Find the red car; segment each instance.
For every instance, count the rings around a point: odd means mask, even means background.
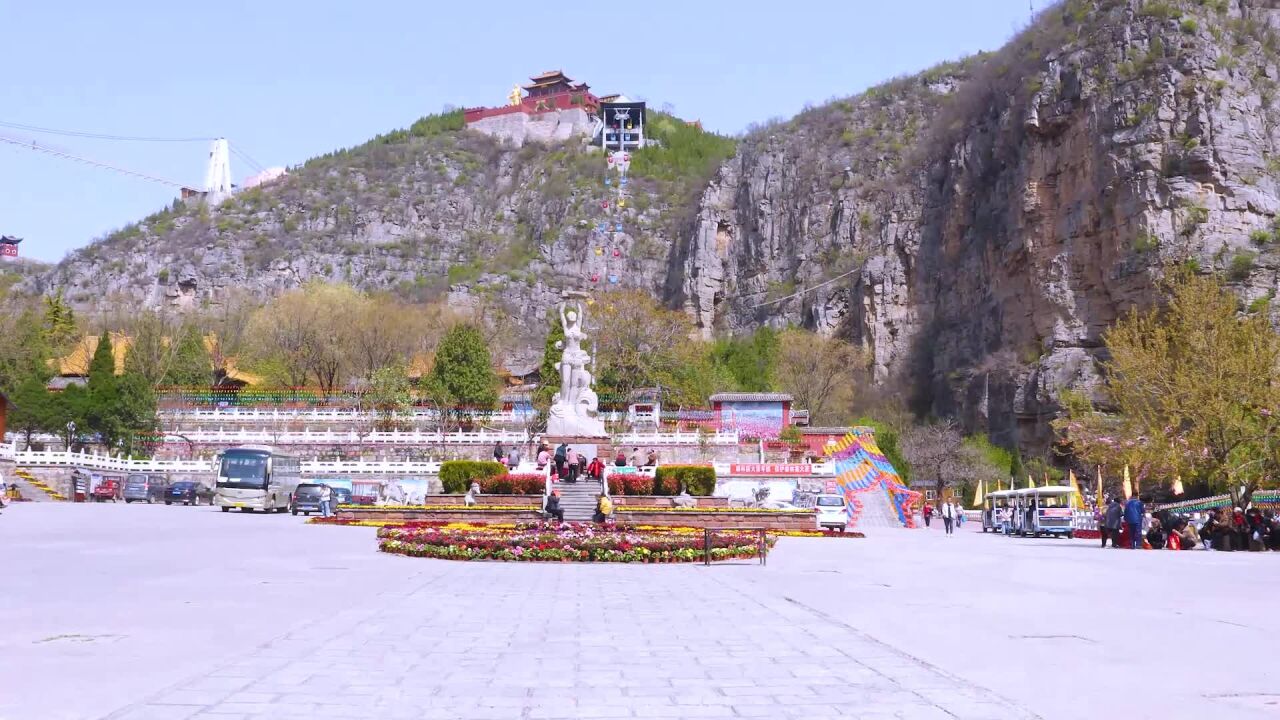
[[[94,502],[104,502],[108,500],[112,502],[116,502],[121,490],[121,486],[118,480],[112,479],[104,479],[92,490],[92,497]]]

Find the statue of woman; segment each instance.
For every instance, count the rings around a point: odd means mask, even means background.
[[[580,303],[574,303],[576,310],[566,310],[567,303],[562,303],[560,309],[561,318],[565,337],[561,365],[561,387],[560,400],[570,407],[576,406],[578,391],[575,382],[575,376],[585,368],[590,359],[586,351],[582,349],[581,343],[587,338],[581,327],[582,308]]]

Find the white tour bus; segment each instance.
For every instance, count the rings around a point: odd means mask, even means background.
[[[298,458],[283,454],[268,446],[247,445],[227,449],[218,457],[215,502],[224,513],[235,507],[247,512],[255,510],[286,512],[289,507],[290,499],[300,480],[300,462]]]

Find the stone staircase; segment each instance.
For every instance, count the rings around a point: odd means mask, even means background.
[[[32,501],[52,501],[67,500],[64,496],[23,468],[18,468],[13,471],[10,480],[18,489],[23,498]]]
[[[601,481],[585,478],[580,478],[576,483],[571,483],[560,481],[555,482],[553,488],[560,492],[560,505],[564,509],[566,521],[581,522],[587,522],[591,520],[594,514],[597,502],[597,498],[601,491]]]
[[[903,528],[888,493],[881,485],[880,486],[873,490],[856,494],[863,504],[863,509],[852,529],[863,531],[868,529]]]

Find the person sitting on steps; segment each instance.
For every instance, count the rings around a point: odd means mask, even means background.
[[[559,522],[564,522],[564,511],[560,504],[559,490],[553,490],[551,494],[546,500],[545,511],[550,517],[554,517]]]

